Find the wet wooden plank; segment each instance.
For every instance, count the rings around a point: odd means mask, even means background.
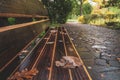
[[[0,17],[9,17],[20,18],[18,17],[23,18],[43,18],[47,19],[48,17],[49,16],[44,16],[36,15],[32,15],[22,14],[10,13],[0,13]]]
[[[30,58],[27,59],[27,57],[15,71],[12,71],[14,72],[10,75],[12,76],[15,72],[20,71],[21,71],[26,68],[28,68],[30,70],[35,68],[39,71],[37,75],[36,74],[32,80],[92,80],[92,79],[86,69],[85,66],[80,57],[75,49],[75,48],[67,32],[64,28],[59,28],[58,31],[58,36],[56,32],[54,33],[55,32],[50,32],[48,33],[49,37],[44,38],[46,41],[40,48],[37,52],[33,53],[37,55],[34,56],[33,54]],[[60,60],[62,56],[73,56],[78,57],[83,65],[77,68],[66,68],[58,67],[55,65],[55,61]],[[23,66],[27,64],[28,64],[27,66]],[[27,60],[29,63],[26,63]],[[30,60],[32,60],[32,61],[28,61]]]
[[[2,32],[14,29],[19,28],[26,27],[30,27],[28,26],[32,25],[44,22],[49,21],[49,19],[47,19],[43,20],[37,21],[25,23],[14,25],[1,27],[0,30],[0,32]]]

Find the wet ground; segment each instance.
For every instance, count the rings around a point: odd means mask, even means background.
[[[120,30],[113,30],[101,27],[98,27],[90,25],[83,24],[72,22],[65,24],[65,25],[70,35],[73,42],[85,64],[90,74],[93,79],[94,80],[120,80],[120,61],[117,59],[120,59]]]

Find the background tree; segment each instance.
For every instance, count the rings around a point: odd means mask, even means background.
[[[82,15],[82,10],[83,0],[79,0],[80,2],[80,15]]]
[[[89,3],[85,3],[82,5],[82,9],[83,15],[91,14],[93,8],[92,7]]]
[[[69,18],[72,19],[73,17],[73,19],[79,16],[80,14],[80,4],[79,0],[72,0],[72,11],[70,13]]]
[[[119,4],[120,6],[120,0],[109,0],[108,2],[108,6],[115,6],[120,7]]]
[[[65,23],[68,17],[68,16],[72,10],[73,6],[72,5],[73,0],[42,0],[43,4],[45,4],[46,7],[48,11],[48,13],[52,23]]]

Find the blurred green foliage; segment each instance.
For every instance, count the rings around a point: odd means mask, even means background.
[[[9,19],[8,17],[8,23],[9,25],[13,25],[17,22],[14,21],[16,21],[15,18],[10,17]]]
[[[82,5],[82,14],[84,15],[91,14],[93,8],[92,7],[89,3],[86,3]]]
[[[39,38],[42,38],[45,34],[47,32],[44,31],[40,33],[42,34],[39,35]]]
[[[43,4],[46,6],[48,11],[49,17],[52,23],[65,23],[67,20],[68,16],[72,10],[72,0],[42,0]]]

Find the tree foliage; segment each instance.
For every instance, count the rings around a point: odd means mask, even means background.
[[[69,14],[72,10],[72,1],[74,0],[51,0],[53,1],[47,0],[42,0],[43,4],[45,4],[46,8],[48,9],[48,13],[50,18],[52,22],[57,23],[65,23]]]
[[[69,16],[69,18],[74,18],[76,16],[80,15],[80,2],[77,0],[73,0],[72,3],[72,10]]]
[[[84,3],[82,6],[82,13],[85,15],[90,14],[92,11],[92,6],[88,3]]]
[[[115,6],[120,7],[120,0],[109,0],[107,6]]]

